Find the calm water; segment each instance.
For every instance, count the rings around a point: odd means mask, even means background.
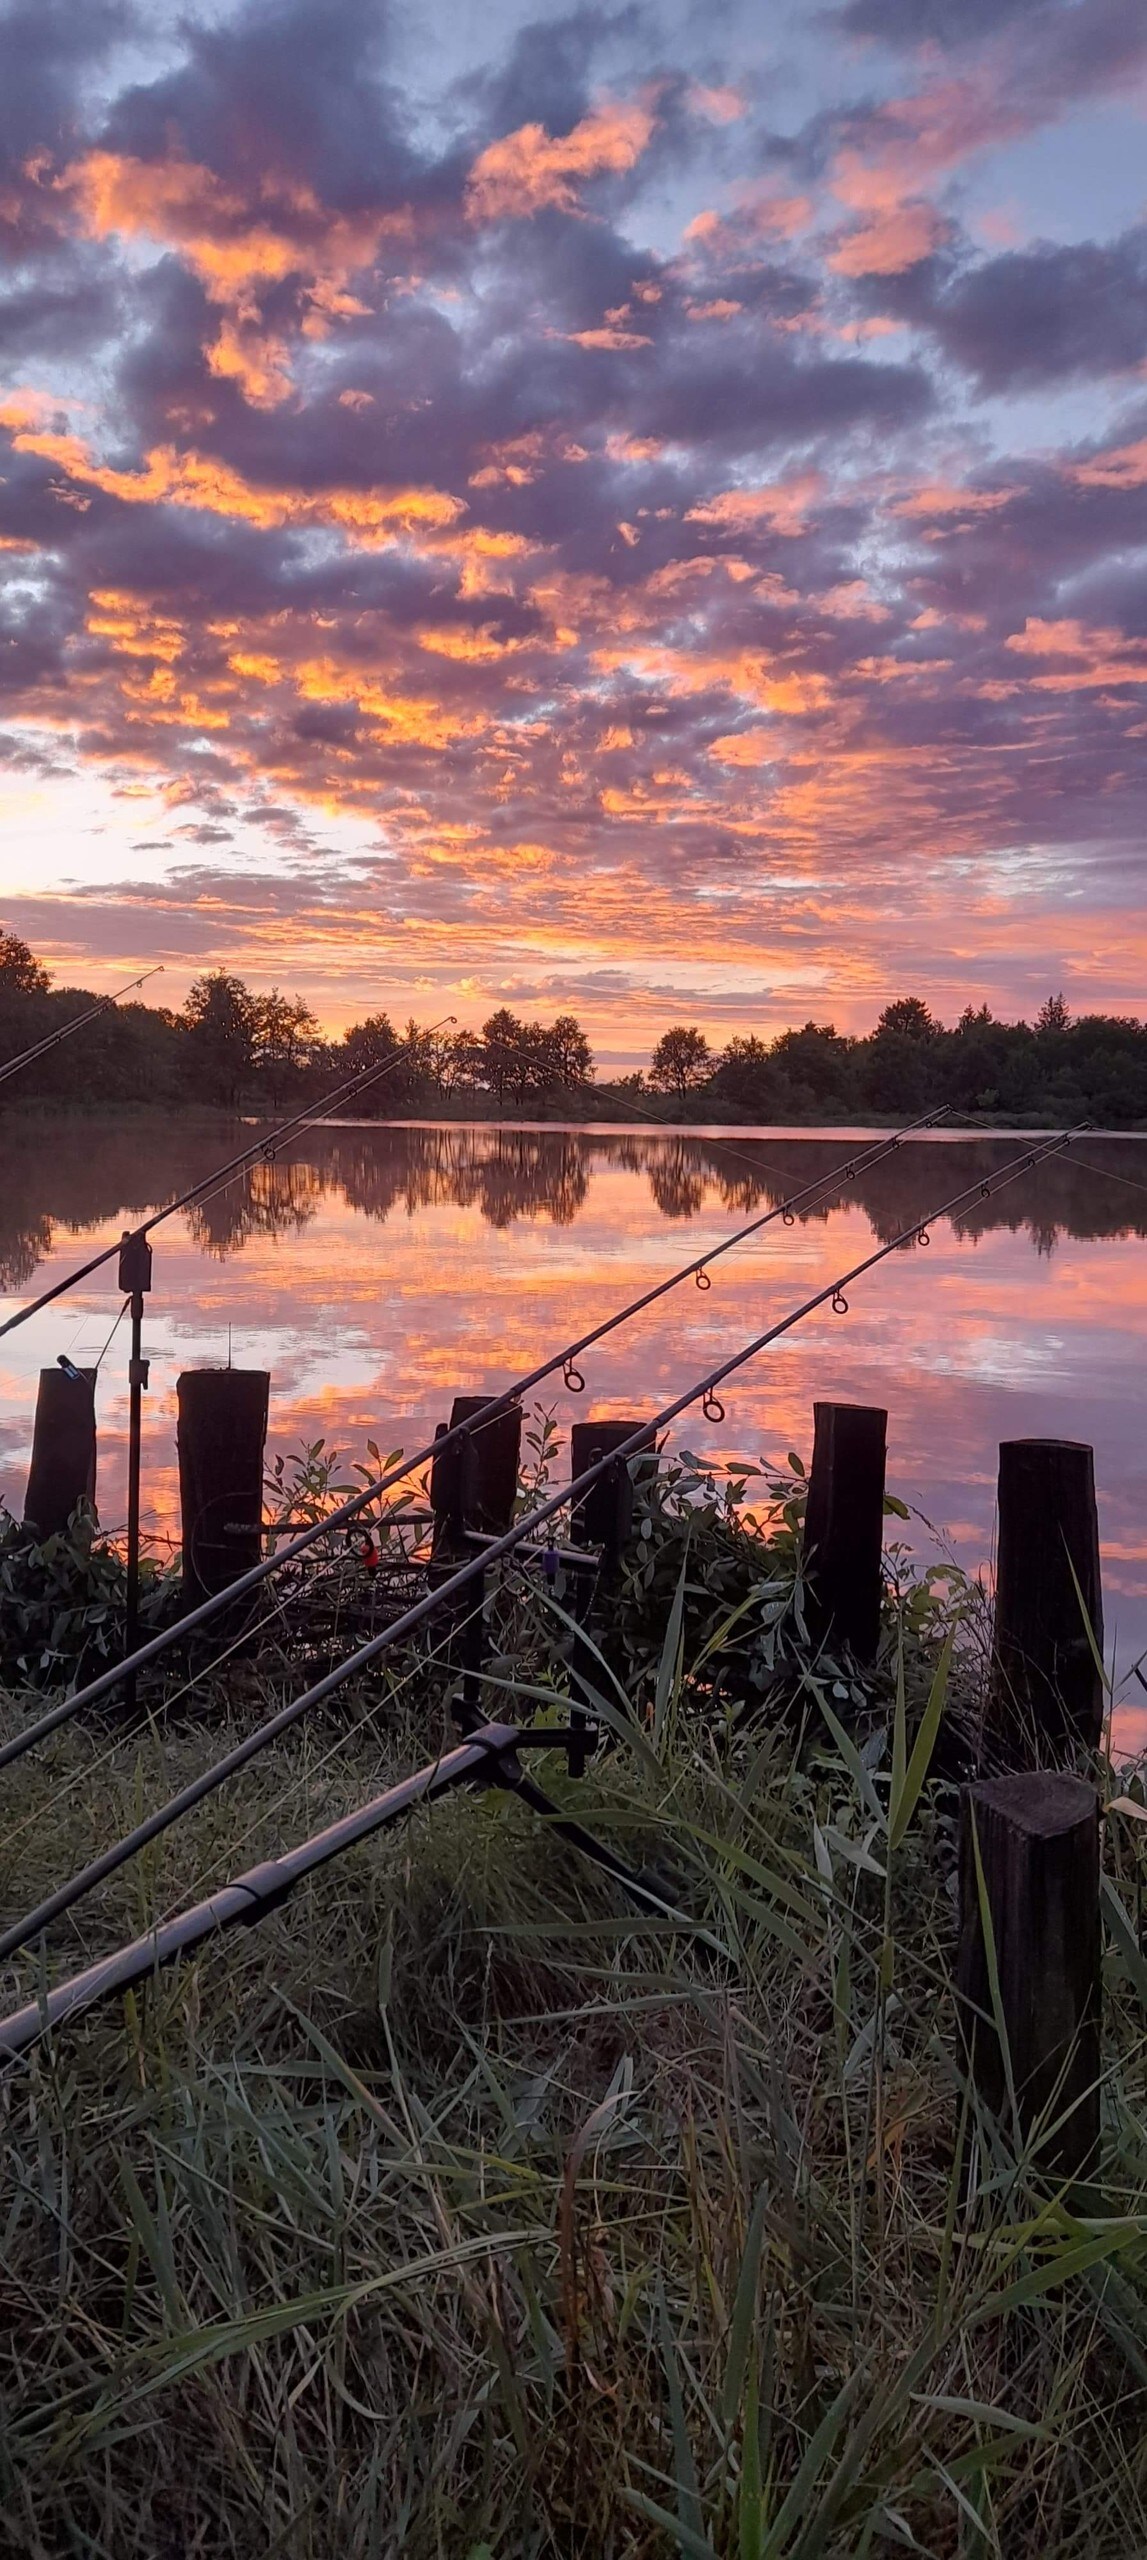
[[[290,1450],[321,1435],[350,1455],[423,1442],[457,1390],[495,1389],[751,1215],[846,1161],[858,1133],[709,1135],[345,1124],[313,1133],[158,1235],[145,1343],[153,1364],[145,1411],[145,1516],[154,1534],[170,1533],[176,1512],[175,1382],[182,1367],[227,1361],[270,1369],[272,1448]],[[990,1562],[997,1441],[1046,1433],[1095,1443],[1105,1562],[1108,1644],[1121,1670],[1124,1740],[1147,1739],[1147,1699],[1128,1668],[1147,1641],[1147,1476],[1141,1396],[1147,1340],[1147,1141],[1090,1138],[1069,1158],[1051,1162],[855,1285],[846,1317],[820,1312],[731,1383],[724,1426],[687,1417],[678,1438],[711,1456],[808,1454],[814,1396],[882,1403],[889,1408],[890,1482],[973,1568]],[[573,1400],[558,1382],[542,1391],[563,1430],[579,1412],[650,1412],[747,1338],[917,1217],[1018,1150],[1019,1140],[934,1137],[915,1142],[791,1228],[778,1224],[718,1266],[707,1294],[689,1284],[584,1359],[589,1394]],[[0,1130],[0,1277],[7,1310],[234,1151],[234,1132],[68,1121]],[[81,1364],[97,1356],[118,1311],[114,1266],[0,1345],[0,1493],[21,1507],[38,1368],[64,1351]],[[123,1519],[127,1337],[121,1327],[99,1373],[99,1505],[109,1527]],[[915,1520],[912,1540],[931,1552],[928,1528]]]

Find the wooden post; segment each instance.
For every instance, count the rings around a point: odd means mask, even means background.
[[[871,1661],[877,1648],[883,1591],[882,1568],[887,1410],[841,1403],[817,1402],[814,1406],[814,1445],[805,1519],[805,1559],[810,1578],[810,1629],[815,1641],[846,1647],[861,1662]]]
[[[485,1423],[476,1423],[474,1431],[431,1461],[430,1500],[436,1516],[432,1550],[436,1561],[461,1549],[465,1529],[476,1529],[491,1535],[501,1534],[511,1526],[517,1489],[522,1422],[521,1407],[514,1403]],[[450,1429],[478,1415],[489,1397],[456,1395],[451,1408]]]
[[[1014,1765],[1037,1766],[1099,1745],[1103,1720],[1103,1684],[1085,1625],[1085,1609],[1100,1653],[1103,1645],[1102,1595],[1092,1447],[1071,1441],[1028,1439],[1001,1443],[999,1452],[997,1569],[992,1693],[987,1740],[993,1753]]]
[[[82,1501],[94,1507],[96,1475],[95,1369],[64,1369],[58,1365],[40,1370],[32,1450],[22,1524],[41,1541],[66,1530],[71,1515]]]
[[[1033,2138],[1033,2155],[1040,2172],[1057,2180],[1086,2178],[1094,2167],[1099,2142],[1100,1874],[1098,1799],[1094,1788],[1062,1772],[1005,1776],[965,1788],[962,1795],[960,1857],[960,1934],[956,1980],[974,2085],[989,2112],[1006,2120],[1011,2114],[1008,2066],[996,2031],[973,1843],[975,1829],[992,1932],[1016,2118],[1007,2129],[1019,2144]]]
[[[621,1554],[631,1534],[634,1490],[629,1461],[618,1460],[574,1507],[571,1517],[571,1535],[574,1545],[599,1546],[602,1551],[602,1572],[607,1575],[616,1571]],[[571,1431],[571,1478],[575,1480],[602,1456],[607,1456],[642,1428],[640,1418],[590,1419],[573,1423]],[[656,1467],[654,1435],[649,1433],[646,1445],[649,1454],[644,1463]]]
[[[182,1522],[182,1567],[185,1604],[190,1608],[219,1591],[262,1558],[263,1471],[269,1397],[269,1372],[228,1369],[203,1369],[181,1374],[177,1383],[178,1411],[177,1432]]]

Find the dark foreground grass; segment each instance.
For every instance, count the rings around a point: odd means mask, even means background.
[[[773,2560],[890,2552],[1118,2560],[1147,2552],[1147,1976],[1135,1943],[1141,1825],[1117,1813],[1106,1824],[1112,1931],[1105,1995],[1105,2179],[1081,2215],[971,2112],[971,2177],[963,2195],[952,2164],[963,2096],[951,1986],[953,1799],[923,1768],[948,1706],[942,1666],[916,1754],[877,1720],[858,1749],[825,1684],[806,1683],[802,1722],[697,1715],[696,1661],[669,1613],[663,1656],[639,1722],[579,1788],[551,1783],[628,1855],[654,1861],[690,1925],[641,1919],[509,1796],[458,1797],[321,1875],[277,1916],[62,2033],[5,2077],[0,2245],[3,2547],[38,2560],[69,2552],[118,2560],[390,2560]],[[435,1746],[408,1690],[293,1736],[63,1925],[52,1944],[53,1976],[374,1789]],[[5,1809],[6,1903],[14,1912],[205,1757],[201,1730],[69,1734],[15,1772]],[[13,1998],[35,1987],[31,1959],[9,1971]]]

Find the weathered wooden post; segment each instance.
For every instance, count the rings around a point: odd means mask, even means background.
[[[599,1548],[599,1564],[573,1567],[572,1613],[577,1625],[570,1656],[571,1692],[570,1729],[578,1736],[587,1729],[584,1693],[596,1687],[602,1676],[593,1655],[591,1639],[601,1635],[610,1587],[618,1574],[622,1554],[632,1535],[634,1493],[631,1460],[618,1457],[572,1509],[570,1535],[575,1547]],[[640,1418],[590,1419],[571,1425],[571,1481],[589,1469],[598,1459],[608,1456],[643,1429]],[[586,1766],[587,1746],[577,1739],[570,1746],[569,1774],[581,1777]],[[655,1433],[648,1431],[638,1453],[647,1469],[657,1470]]]
[[[985,2107],[997,2118],[1013,2118],[1008,2130],[1019,2145],[1030,2139],[1040,2172],[1058,2180],[1087,2178],[1094,2168],[1099,2143],[1100,1907],[1099,1809],[1095,1789],[1064,1772],[1019,1773],[975,1784],[962,1791],[960,1852],[960,1934],[956,1974],[962,2027],[974,2084]],[[996,2028],[974,1845],[978,1847],[995,1956],[1006,2056]]]
[[[467,1433],[464,1438],[431,1460],[430,1498],[435,1517],[433,1548],[435,1562],[461,1550],[465,1530],[472,1529],[496,1536],[511,1526],[517,1487],[522,1424],[521,1406],[513,1404]],[[472,1395],[454,1397],[449,1426],[452,1430],[478,1416],[490,1398]]]
[[[270,1384],[268,1372],[219,1368],[182,1373],[177,1382],[178,1415],[177,1430],[182,1528],[183,1598],[188,1609],[221,1590],[262,1558],[263,1481]]]
[[[1103,1643],[1102,1599],[1093,1451],[1086,1443],[1028,1438],[999,1444],[998,1541],[992,1690],[986,1741],[993,1757],[1033,1767],[1099,1746],[1103,1720],[1103,1682],[1088,1633],[1088,1620],[1100,1657]]]
[[[847,1647],[859,1662],[871,1661],[877,1649],[883,1591],[882,1566],[887,1420],[887,1410],[843,1403],[817,1402],[814,1406],[814,1445],[805,1516],[805,1556],[809,1579],[809,1620],[814,1641]]]
[[[490,1398],[474,1395],[453,1398],[450,1429],[474,1420],[474,1428],[431,1460],[430,1496],[434,1519],[431,1558],[431,1582],[445,1580],[475,1550],[467,1543],[468,1530],[496,1537],[511,1526],[516,1498],[522,1424],[521,1408],[516,1402],[484,1422],[476,1419]],[[444,1605],[446,1655],[463,1674],[453,1711],[465,1731],[481,1720],[481,1674],[485,1656],[484,1575],[479,1571],[453,1601]]]
[[[95,1369],[76,1370],[70,1363],[40,1370],[32,1452],[23,1513],[23,1525],[41,1541],[65,1529],[78,1504],[85,1502],[94,1508],[97,1452],[95,1410]]]
[[[571,1516],[571,1534],[575,1545],[600,1546],[602,1575],[614,1574],[632,1530],[634,1488],[628,1460],[618,1459],[574,1507]],[[600,1458],[608,1456],[643,1428],[640,1418],[591,1419],[574,1422],[571,1431],[571,1480],[575,1480]],[[645,1466],[656,1465],[654,1434],[649,1433],[642,1453]]]

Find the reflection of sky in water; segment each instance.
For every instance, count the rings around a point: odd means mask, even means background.
[[[175,1381],[181,1367],[228,1358],[270,1370],[273,1450],[323,1436],[351,1458],[428,1439],[454,1391],[499,1387],[798,1184],[844,1161],[857,1138],[735,1140],[764,1169],[756,1184],[716,1141],[367,1128],[321,1131],[229,1192],[196,1226],[181,1214],[155,1238],[155,1284],[145,1331],[153,1384],[145,1403],[145,1514],[155,1530],[173,1526]],[[1040,1433],[1094,1442],[1104,1544],[1108,1645],[1124,1668],[1147,1642],[1146,1467],[1137,1399],[1147,1327],[1143,1283],[1147,1195],[1059,1161],[978,1208],[968,1231],[937,1226],[928,1249],[898,1253],[852,1289],[847,1318],[820,1311],[728,1385],[724,1426],[686,1416],[677,1440],[708,1455],[808,1453],[814,1396],[888,1404],[891,1486],[936,1524],[967,1567],[990,1561],[998,1440]],[[583,1410],[646,1413],[930,1206],[1014,1152],[1015,1140],[917,1142],[803,1223],[776,1226],[716,1267],[709,1293],[689,1285],[585,1356],[589,1398],[571,1399],[559,1378],[539,1391],[563,1430]],[[15,1304],[229,1151],[226,1136],[108,1126],[8,1132],[0,1143],[0,1252]],[[20,1507],[38,1368],[64,1350],[79,1361],[97,1353],[116,1312],[114,1266],[0,1345],[0,1491]],[[126,1327],[107,1354],[99,1388],[101,1511],[110,1525],[123,1517]],[[1147,1186],[1147,1144],[1090,1139],[1087,1158]],[[1147,1701],[1131,1684],[1123,1736],[1147,1741]]]

